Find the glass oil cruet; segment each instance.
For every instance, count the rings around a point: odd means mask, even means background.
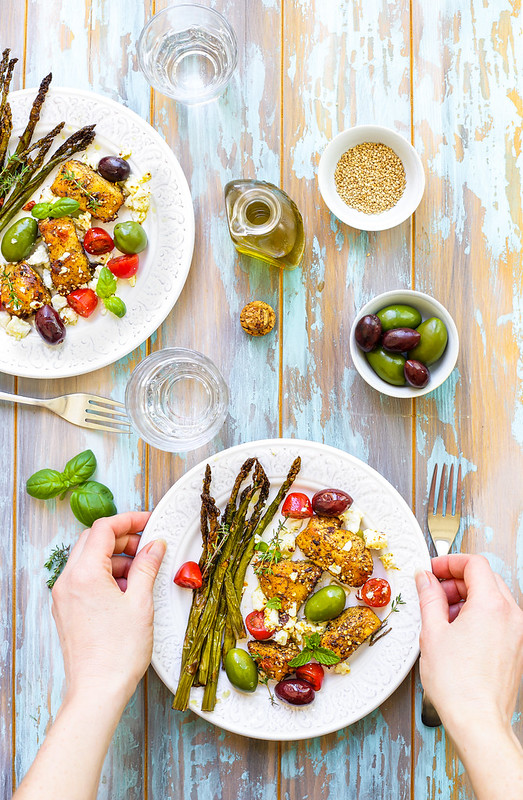
[[[231,237],[237,250],[241,253],[256,257],[274,266],[286,269],[295,269],[300,263],[304,254],[305,240],[302,217],[296,205],[287,194],[271,183],[255,180],[234,180],[225,185],[225,200],[228,224]]]

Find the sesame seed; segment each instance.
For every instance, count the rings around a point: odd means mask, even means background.
[[[391,148],[381,143],[365,142],[352,147],[342,155],[337,164],[334,175],[337,192],[343,201],[352,208],[368,214],[379,214],[392,208],[399,200],[403,194],[406,184],[405,170],[402,161]]]

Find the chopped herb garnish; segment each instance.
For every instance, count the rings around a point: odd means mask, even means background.
[[[51,574],[47,581],[47,585],[51,590],[66,565],[70,551],[70,545],[65,546],[63,543],[60,547],[55,547],[51,552],[49,559],[45,562],[44,566]]]
[[[280,535],[282,531],[286,530],[285,521],[279,521],[278,527],[269,543],[260,541],[254,548],[258,555],[258,560],[254,567],[254,572],[258,575],[262,574],[267,575],[272,574],[272,569],[273,565],[277,564],[283,559],[283,555],[281,551],[281,544]]]
[[[7,290],[9,294],[9,302],[15,309],[19,308],[21,304],[19,299],[14,289],[11,277],[4,269],[0,275],[0,276],[5,282],[7,286]]]
[[[75,185],[83,192],[87,199],[87,207],[95,212],[101,205],[101,202],[95,195],[90,193],[84,182],[79,181],[73,171],[64,169],[62,174],[64,179],[65,180]]]

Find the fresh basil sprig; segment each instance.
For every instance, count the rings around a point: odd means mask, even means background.
[[[32,216],[37,219],[54,218],[59,218],[73,215],[79,210],[80,206],[79,202],[71,198],[61,198],[53,202],[43,202],[35,204],[31,211]]]
[[[103,517],[112,516],[118,512],[114,503],[114,496],[108,487],[96,481],[87,481],[75,489],[72,493],[70,499],[70,505],[74,515],[81,523],[87,527],[91,527],[96,520]]]
[[[26,482],[26,490],[29,495],[38,499],[51,499],[63,493],[69,487],[65,481],[62,473],[52,469],[42,469],[33,474]]]
[[[117,286],[117,282],[116,278],[108,267],[104,266],[101,270],[98,279],[96,287],[96,293],[102,300],[106,309],[121,319],[126,313],[126,307],[124,301],[115,296]]]
[[[281,610],[282,606],[282,602],[280,598],[276,596],[274,596],[267,600],[266,606],[264,606],[268,609],[272,609]]]
[[[331,666],[338,663],[340,659],[334,652],[326,648],[321,647],[321,638],[318,633],[314,633],[309,637],[304,637],[305,645],[301,652],[290,661],[288,662],[291,667],[296,668],[304,665],[308,663],[314,658],[317,662],[326,666]]]
[[[117,513],[112,492],[107,486],[96,481],[89,480],[96,470],[97,462],[94,453],[90,450],[85,450],[68,461],[62,473],[52,469],[43,469],[38,471],[26,481],[26,490],[31,496],[40,499],[50,499],[60,495],[62,500],[69,489],[73,489],[70,499],[70,506],[77,519],[87,527],[91,527],[94,521],[102,517],[111,516]]]

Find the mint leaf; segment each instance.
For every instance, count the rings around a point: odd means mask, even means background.
[[[322,664],[326,666],[330,666],[338,663],[341,659],[334,652],[326,648],[320,647],[314,649],[312,654],[318,663]]]
[[[296,668],[302,666],[310,662],[313,656],[309,649],[305,648],[296,656],[290,661],[288,663],[289,667]]]
[[[310,649],[313,649],[319,647],[321,643],[321,638],[318,633],[314,633],[309,637],[304,637],[305,642],[305,646]]]

